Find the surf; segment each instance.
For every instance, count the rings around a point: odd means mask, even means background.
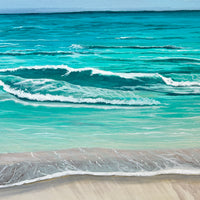
[[[31,78],[35,79],[50,78],[57,80],[72,82],[77,76],[80,79],[73,82],[87,80],[89,85],[90,80],[95,84],[94,81],[98,82],[100,77],[104,82],[110,82],[110,84],[114,83],[119,86],[129,85],[133,86],[134,85],[143,85],[154,84],[159,83],[174,86],[200,86],[200,82],[194,81],[195,82],[181,81],[182,82],[172,80],[172,78],[162,75],[158,73],[127,73],[129,72],[124,73],[114,72],[102,70],[90,67],[82,68],[72,68],[66,65],[48,65],[44,66],[39,66],[21,67],[6,69],[0,69],[0,75],[7,75],[7,76],[11,75],[18,76],[24,78]]]
[[[177,95],[186,94],[199,94],[200,81],[175,81],[170,77],[166,77],[158,73],[123,73],[107,71],[93,68],[73,68],[63,65],[54,65],[52,66],[48,65],[46,66],[18,67],[19,68],[1,69],[0,72],[0,84],[5,92],[11,94],[20,99],[32,101],[45,102],[55,102],[79,104],[98,104],[124,106],[146,106],[159,105],[160,101],[157,99],[150,98],[143,95],[142,91],[151,91]]]
[[[160,150],[149,150],[149,151],[109,149],[97,148],[76,148],[78,149],[73,149],[54,151],[41,152],[19,153],[0,154],[1,158],[0,173],[0,188],[4,188],[36,182],[38,181],[51,179],[69,175],[83,175],[106,176],[140,176],[144,177],[168,174],[196,175],[200,175],[199,164],[199,149]]]

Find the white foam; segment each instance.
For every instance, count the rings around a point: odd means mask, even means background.
[[[0,84],[3,88],[3,89],[9,93],[14,95],[20,98],[23,98],[31,100],[42,101],[51,101],[55,102],[55,101],[59,102],[78,103],[87,103],[96,104],[101,103],[115,105],[156,105],[160,103],[157,101],[145,98],[126,100],[112,100],[101,98],[76,98],[72,96],[53,95],[49,94],[44,95],[39,93],[31,94],[27,92],[25,92],[21,90],[17,90],[12,88],[8,85],[7,85],[2,81],[0,79]]]
[[[18,186],[22,185],[36,182],[50,179],[57,178],[69,175],[84,175],[103,176],[124,176],[131,177],[129,176],[143,177],[147,177],[159,175],[175,174],[184,175],[200,175],[200,169],[182,169],[177,168],[173,169],[169,169],[154,171],[148,171],[130,172],[107,172],[99,172],[81,171],[67,171],[54,173],[50,175],[47,175],[40,177],[28,180],[21,181],[16,183],[4,185],[0,185],[0,188],[5,188],[9,187]]]
[[[173,86],[188,86],[186,87],[193,86],[200,86],[200,82],[182,81],[180,82],[174,81],[170,78],[165,77],[157,73],[122,73],[107,71],[102,70],[88,67],[86,68],[72,68],[66,65],[46,65],[44,66],[37,66],[23,67],[4,69],[0,69],[0,72],[12,72],[25,69],[27,70],[31,70],[36,69],[34,70],[41,69],[65,69],[66,71],[66,72],[63,76],[68,75],[73,72],[78,72],[91,71],[91,76],[95,74],[99,74],[107,76],[116,76],[127,79],[136,79],[140,77],[156,77],[154,78],[161,77],[165,84]]]
[[[186,81],[182,81],[180,82],[174,81],[170,78],[167,78],[161,75],[159,75],[166,84],[169,85],[177,87],[182,87],[187,86],[185,87],[196,86],[200,86],[200,82],[196,82]]]
[[[137,36],[139,37],[135,36],[120,36],[122,37],[117,37],[114,39],[120,39],[122,40],[125,39],[123,40],[128,39],[155,39],[152,37],[141,37]]]
[[[188,60],[193,61],[198,61],[196,62],[200,61],[200,59],[196,58],[186,57],[158,57],[152,60],[161,60],[159,61],[166,60],[185,60],[188,61],[186,60],[190,61]]]
[[[37,102],[29,102],[13,98],[8,99],[0,100],[1,102],[8,101],[14,101],[16,103],[23,104],[25,106],[31,106],[38,107],[42,106],[47,107],[62,107],[79,108],[81,107],[85,108],[102,109],[106,110],[119,109],[124,109],[122,110],[126,109],[131,110],[129,109],[134,109],[137,107],[132,107],[128,106],[130,107],[122,106],[124,107],[119,106],[115,105],[117,106],[112,105],[114,106],[108,105],[94,105],[90,104],[92,105],[76,104],[65,104],[53,103]]]
[[[135,37],[127,36],[123,36],[121,37],[117,37],[114,39],[130,39]]]
[[[30,70],[37,69],[35,70],[40,69],[66,69],[67,71],[68,67],[69,66],[63,65],[46,65],[42,66],[26,66],[28,67],[22,66],[14,68],[2,69],[0,69],[0,72],[12,72],[20,70],[24,70],[25,69]]]
[[[44,66],[39,66],[21,67],[5,69],[0,69],[0,72],[14,72],[20,70],[31,70],[36,69],[34,70],[49,69],[65,69],[66,71],[66,72],[63,76],[68,75],[73,72],[78,72],[91,71],[91,76],[95,74],[98,74],[108,76],[116,76],[127,79],[135,79],[139,77],[158,77],[159,74],[157,73],[117,73],[109,71],[106,71],[98,69],[88,67],[86,68],[72,68],[66,65],[46,65]]]
[[[83,46],[82,46],[78,44],[73,44],[69,47],[71,48],[78,49],[83,49]]]
[[[92,68],[76,68],[78,69],[68,67],[67,65],[66,68],[68,72],[65,74],[67,75],[72,72],[79,72],[88,71],[92,71],[91,75],[98,74],[110,76],[118,76],[122,78],[131,79],[139,77],[152,77],[157,76],[157,73],[115,73],[110,71],[106,71],[98,69]]]
[[[98,69],[92,68],[86,67],[88,68],[72,68],[66,65],[46,65],[44,66],[37,66],[23,67],[23,66],[15,68],[4,69],[0,69],[0,72],[12,72],[25,69],[29,70],[29,69],[31,70],[36,69],[34,70],[41,69],[66,69],[66,75],[67,75],[72,72],[92,71],[91,75],[95,74],[99,74],[111,76],[120,76],[120,77],[129,79],[139,77],[152,77],[157,76],[157,73],[115,73],[110,71],[106,71]]]

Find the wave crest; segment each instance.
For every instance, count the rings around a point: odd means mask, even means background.
[[[0,70],[0,84],[5,91],[19,98],[34,101],[42,101],[59,102],[85,104],[104,104],[113,105],[134,106],[157,105],[161,103],[157,100],[148,98],[145,96],[143,91],[159,92],[169,94],[183,95],[188,94],[199,94],[200,81],[175,81],[170,77],[166,77],[157,73],[117,73],[91,68],[72,68],[62,65],[60,66],[44,66],[22,67],[10,69],[4,69]],[[134,94],[137,90],[137,95]]]
[[[45,102],[43,101],[56,102],[60,102],[77,104],[105,104],[109,105],[130,106],[137,106],[158,105],[159,103],[158,101],[146,98],[144,98],[138,97],[134,95],[128,96],[124,96],[128,94],[124,93],[121,96],[120,93],[109,91],[102,90],[100,94],[99,91],[95,89],[89,88],[87,89],[78,87],[79,90],[75,89],[71,87],[65,88],[68,89],[63,91],[64,86],[63,85],[61,89],[57,88],[48,88],[48,83],[47,85],[45,82],[45,90],[47,87],[48,89],[44,91],[44,85],[40,88],[33,89],[33,91],[28,91],[26,90],[30,90],[30,88],[26,87],[25,83],[24,81],[13,84],[13,88],[9,85],[0,80],[0,85],[3,87],[4,91],[5,91],[19,98],[34,101]],[[61,90],[61,94],[63,93],[63,95],[56,94],[51,94],[50,92],[54,92],[60,90]],[[31,80],[32,84],[31,85],[31,89],[33,88],[35,87],[34,83],[35,82]],[[20,86],[25,87],[23,91]],[[39,90],[40,92],[35,93],[34,91],[38,91]],[[39,85],[41,85],[41,82],[39,82]],[[42,94],[41,92],[45,93],[47,94]],[[19,87],[16,88],[17,84]],[[50,85],[50,87],[52,83],[51,81]],[[110,98],[108,95],[109,92]]]
[[[74,82],[78,81],[87,80],[89,85],[89,81],[93,79],[97,82],[99,77],[105,82],[109,82],[111,84],[115,82],[120,82],[116,86],[124,86],[131,85],[129,86],[140,85],[160,84],[164,84],[174,86],[200,86],[200,82],[194,81],[180,81],[180,82],[172,80],[172,78],[156,73],[120,73],[102,70],[94,68],[72,68],[65,65],[47,65],[45,66],[20,67],[17,68],[3,69],[0,70],[0,75],[15,75],[23,78],[38,79],[43,78],[48,79],[52,79],[65,81],[73,83],[73,78],[74,80],[77,76],[79,80],[74,81]],[[95,86],[94,84],[90,86]],[[108,86],[109,88],[109,83]]]

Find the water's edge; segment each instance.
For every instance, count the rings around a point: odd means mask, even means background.
[[[163,150],[147,150],[143,151],[129,150],[103,149],[99,148],[78,148],[76,149],[71,149],[55,151],[20,153],[14,153],[0,154],[0,188],[10,187],[12,186],[21,185],[68,175],[85,175],[108,176],[144,176],[142,177],[169,174],[196,175],[200,175],[200,149]]]

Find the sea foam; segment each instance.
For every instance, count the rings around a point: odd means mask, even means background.
[[[146,151],[124,150],[113,149],[93,148],[80,148],[78,149],[72,149],[47,152],[15,153],[5,154],[1,154],[0,169],[0,188],[15,186],[58,177],[69,175],[84,175],[107,176],[152,176],[166,174],[200,175],[199,164],[199,149],[165,150],[152,150]]]

